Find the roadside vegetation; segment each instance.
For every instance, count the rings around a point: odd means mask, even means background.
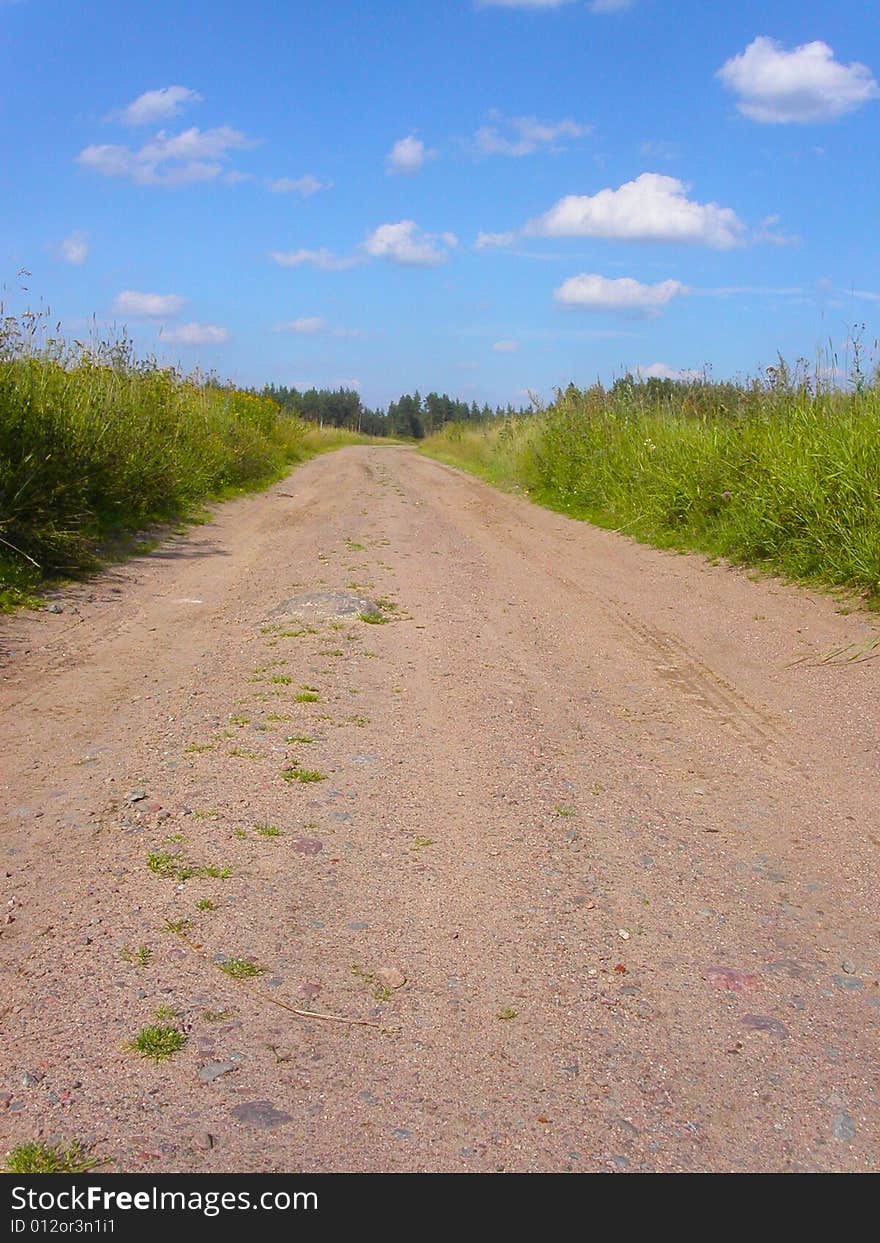
[[[46,581],[94,569],[103,558],[125,549],[124,538],[155,523],[191,518],[203,503],[261,487],[283,476],[290,466],[316,453],[366,439],[342,428],[319,429],[283,410],[268,397],[136,358],[126,339],[87,346],[47,338],[44,323],[36,315],[0,318],[0,609],[24,602]]]
[[[449,425],[421,443],[424,453],[475,473],[499,486],[524,490],[538,503],[659,546],[691,550],[759,566],[800,581],[855,589],[874,607],[880,607],[880,387],[863,373],[858,351],[847,388],[821,383],[802,363],[791,369],[781,361],[758,379],[742,384],[716,383],[704,378],[685,382],[625,377],[609,388],[558,390],[554,403],[531,418],[509,419],[481,426]]]

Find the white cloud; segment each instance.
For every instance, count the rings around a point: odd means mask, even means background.
[[[568,118],[555,122],[543,122],[531,116],[505,118],[501,113],[494,111],[490,114],[491,124],[479,128],[468,146],[478,156],[501,155],[518,158],[531,154],[541,149],[558,150],[559,140],[567,138],[579,138],[590,132],[589,128]]]
[[[170,343],[192,346],[221,344],[229,340],[229,332],[221,326],[192,322],[172,328],[160,330],[160,336],[163,341]]]
[[[74,265],[79,265],[84,262],[89,252],[89,246],[83,233],[75,230],[59,244],[59,252],[64,261]]]
[[[613,14],[624,11],[632,7],[636,0],[590,0],[588,7],[591,13],[599,15]]]
[[[289,267],[312,266],[321,270],[332,271],[342,271],[355,266],[362,261],[357,256],[338,256],[324,247],[316,250],[302,249],[287,252],[277,251],[270,252],[270,256],[274,262],[283,267]]]
[[[176,294],[160,294],[139,292],[132,290],[124,290],[117,295],[113,304],[113,309],[116,314],[138,317],[156,318],[176,315],[185,304],[186,299]]]
[[[327,321],[320,317],[300,317],[279,326],[278,331],[283,331],[301,335],[316,335],[327,331],[328,327]]]
[[[880,97],[880,89],[869,68],[857,62],[847,65],[836,62],[832,48],[820,41],[803,44],[788,52],[774,39],[760,35],[744,51],[728,60],[715,75],[738,97],[737,106],[741,114],[761,123],[803,123],[832,120],[857,109],[871,100]]]
[[[690,381],[700,379],[702,375],[700,371],[692,369],[676,369],[663,362],[655,362],[646,367],[638,367],[637,374],[644,379],[668,379],[678,381]]]
[[[305,199],[323,190],[331,189],[333,183],[329,181],[324,182],[310,174],[306,174],[298,179],[284,177],[271,180],[267,183],[270,190],[275,193],[296,193]]]
[[[501,339],[492,344],[492,350],[497,353],[506,354],[511,354],[519,351],[519,342],[511,339]]]
[[[474,248],[478,250],[488,249],[508,246],[514,242],[517,236],[515,232],[480,232],[474,244]]]
[[[445,262],[449,256],[449,251],[457,245],[457,239],[453,233],[434,234],[423,232],[411,219],[398,222],[383,224],[368,235],[363,244],[364,252],[371,257],[385,259],[404,266],[436,266]]]
[[[207,131],[193,127],[174,136],[162,131],[138,150],[115,144],[99,144],[86,147],[76,158],[80,164],[108,177],[124,177],[139,185],[178,186],[216,179],[223,172],[222,162],[231,151],[252,145],[244,134],[225,125]]]
[[[412,134],[395,142],[386,158],[386,168],[389,173],[395,174],[412,175],[420,171],[426,162],[437,157],[437,151],[425,147],[424,143]]]
[[[730,249],[742,241],[745,227],[733,210],[714,203],[703,204],[687,199],[685,185],[675,178],[657,173],[643,173],[633,181],[625,183],[617,189],[604,189],[592,196],[569,195],[561,199],[545,214],[527,225],[525,233],[554,237],[592,237],[634,241],[675,242],[706,245],[718,249]]]
[[[149,125],[178,115],[186,105],[201,102],[203,97],[193,90],[179,85],[174,85],[145,92],[119,112],[112,114],[109,119],[117,120],[129,126]]]
[[[610,279],[596,274],[580,274],[566,280],[554,293],[555,300],[562,306],[581,309],[655,315],[674,297],[688,292],[687,287],[677,280],[668,280],[652,285],[643,284],[631,278]]]
[[[572,0],[476,0],[477,8],[498,7],[536,9],[551,9],[561,7]]]

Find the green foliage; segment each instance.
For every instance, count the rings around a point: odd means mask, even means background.
[[[155,1024],[142,1029],[131,1042],[129,1047],[144,1057],[157,1062],[168,1059],[186,1044],[186,1036],[175,1027],[168,1024]]]
[[[220,964],[221,969],[232,978],[238,980],[255,978],[265,973],[266,968],[250,960],[231,958]]]
[[[260,486],[282,476],[291,464],[357,436],[346,434],[323,436],[283,410],[269,397],[241,391],[210,377],[184,375],[151,361],[138,361],[127,340],[88,347],[47,339],[39,316],[29,314],[0,320],[0,608],[29,601],[29,592],[45,579],[93,569],[112,541],[151,523],[191,514],[201,502]]]
[[[67,1174],[84,1173],[94,1168],[98,1163],[96,1159],[89,1157],[84,1149],[75,1142],[65,1148],[62,1144],[50,1145],[36,1141],[18,1145],[7,1153],[5,1172],[16,1174]]]
[[[659,545],[700,551],[739,562],[762,565],[798,580],[855,588],[876,603],[880,587],[880,389],[863,383],[850,392],[825,387],[781,362],[758,380],[741,385],[623,379],[610,390],[569,388],[540,416],[481,429],[450,427],[426,442],[424,451],[503,486],[520,488],[547,506]]]

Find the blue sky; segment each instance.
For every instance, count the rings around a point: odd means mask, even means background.
[[[880,32],[876,4],[673,0],[452,0],[229,2],[0,0],[2,277],[11,310],[42,297],[71,336],[125,324],[139,350],[251,384],[357,385],[368,405],[383,405],[403,391],[435,389],[494,405],[635,369],[662,375],[710,366],[718,378],[754,372],[759,365],[844,345],[850,325],[863,322],[872,341],[880,309],[878,142],[880,135]],[[20,267],[30,272],[25,295],[15,277]]]

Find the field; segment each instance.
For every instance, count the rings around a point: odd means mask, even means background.
[[[479,428],[450,425],[423,443],[424,453],[469,470],[498,485],[522,489],[541,504],[657,545],[698,551],[764,567],[800,581],[854,589],[876,604],[880,587],[880,390],[860,382],[851,392],[820,387],[780,365],[762,381],[744,385],[658,382],[619,382],[613,389],[561,390],[554,404],[536,417]]]
[[[110,548],[120,552],[121,541],[151,524],[191,517],[202,503],[262,486],[284,475],[291,465],[326,449],[365,439],[339,430],[320,432],[301,420],[282,413],[273,401],[202,376],[188,376],[150,361],[139,361],[124,340],[89,348],[38,339],[41,326],[32,316],[3,320],[0,345],[0,609],[23,602],[46,579],[70,576],[95,567]]]

